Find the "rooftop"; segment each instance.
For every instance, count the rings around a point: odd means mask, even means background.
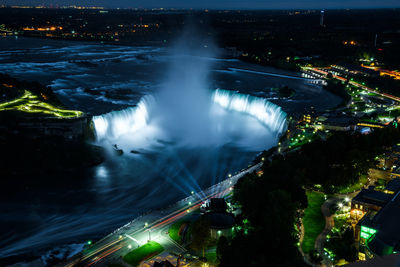
[[[367,189],[362,189],[353,199],[353,201],[375,205],[383,207],[390,199],[391,195],[383,192],[374,190],[374,188],[369,188]]]
[[[372,220],[372,223],[377,231],[374,237],[369,241],[367,245],[370,250],[375,254],[379,255],[379,256],[391,254],[395,251],[400,251],[400,191],[393,195],[392,194],[392,198],[384,208],[382,208]]]

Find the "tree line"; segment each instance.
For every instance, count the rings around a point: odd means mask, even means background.
[[[383,153],[385,147],[397,144],[400,139],[400,130],[392,124],[382,129],[377,129],[367,135],[345,132],[336,132],[326,140],[320,140],[304,145],[300,150],[290,153],[274,156],[271,161],[265,163],[262,168],[263,173],[260,177],[253,173],[243,177],[235,184],[233,199],[241,207],[242,213],[237,219],[237,224],[234,236],[231,240],[224,239],[219,242],[217,250],[220,266],[304,266],[303,260],[297,248],[298,242],[296,227],[301,210],[307,207],[307,200],[304,188],[316,184],[320,184],[325,192],[335,192],[336,188],[349,185],[358,181],[360,175],[368,173],[369,168],[376,166],[375,157]]]

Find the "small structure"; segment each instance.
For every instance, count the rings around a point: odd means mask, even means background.
[[[153,267],[175,267],[172,263],[167,260],[166,260],[159,262],[155,261],[153,265]]]
[[[206,204],[206,211],[203,216],[206,218],[209,223],[211,232],[211,237],[217,239],[222,235],[226,237],[230,237],[232,233],[232,228],[235,222],[234,216],[230,213],[228,213],[228,206],[224,198],[213,198]]]
[[[397,178],[390,181],[382,191],[378,191],[373,186],[367,189],[363,189],[352,201],[351,217],[355,223],[355,237],[358,242],[359,255],[359,259],[363,260],[372,258],[376,256],[381,256],[400,252],[400,200],[400,179]]]
[[[371,70],[373,69],[364,68],[360,66],[346,63],[339,63],[341,64],[333,65],[331,66],[332,70],[338,73],[346,75],[359,75],[369,77],[377,77],[380,75],[379,71]]]

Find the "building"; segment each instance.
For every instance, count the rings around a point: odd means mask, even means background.
[[[357,75],[368,77],[377,77],[381,74],[377,71],[356,65],[345,63],[341,63],[336,65],[331,65],[331,71],[333,74],[340,75],[348,75],[352,76]]]
[[[320,18],[320,26],[323,27],[324,25],[324,12],[326,11],[322,10],[321,9]]]
[[[1,125],[0,128],[5,133],[9,132],[15,135],[19,135],[26,136],[33,139],[38,138],[45,136],[58,136],[67,139],[71,140],[80,139],[84,137],[85,133],[89,126],[89,121],[88,117],[84,116],[76,118],[53,118],[33,117],[23,118],[25,119],[14,120],[12,125]]]
[[[351,208],[350,217],[354,224],[355,225],[366,213],[375,211],[376,212],[380,210],[390,199],[390,195],[387,194],[382,191],[377,191],[372,185],[367,189],[363,189],[352,199],[351,204]]]
[[[167,260],[159,262],[156,261],[154,262],[153,267],[175,267],[172,263]]]
[[[353,198],[351,205],[351,217],[355,231],[355,237],[358,247],[360,260],[370,259],[378,256],[382,256],[400,252],[400,179],[397,178],[390,181],[383,190],[376,190],[373,186],[367,189],[363,189],[357,196]]]
[[[320,116],[315,122],[313,127],[319,130],[324,130],[343,131],[347,131],[354,130],[356,126],[358,121],[355,118],[346,116],[330,117]]]
[[[212,238],[217,239],[221,236],[230,237],[232,233],[232,228],[235,224],[235,220],[234,215],[228,212],[228,206],[224,198],[211,198],[209,202],[206,205],[206,212],[202,216],[209,222],[211,235]]]

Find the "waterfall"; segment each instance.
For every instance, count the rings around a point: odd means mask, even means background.
[[[256,118],[264,125],[269,128],[274,132],[278,133],[282,133],[286,128],[286,113],[282,111],[280,107],[270,102],[263,98],[242,94],[232,92],[232,91],[216,89],[213,94],[213,102],[219,105],[227,110],[241,112]]]
[[[242,94],[227,90],[222,90],[218,89],[209,93],[209,103],[204,104],[203,113],[209,115],[209,120],[206,120],[208,125],[197,125],[205,122],[193,119],[193,123],[178,121],[171,119],[167,122],[160,123],[160,120],[167,117],[173,119],[177,112],[186,112],[189,116],[193,115],[193,118],[197,118],[191,110],[180,111],[161,110],[158,106],[157,95],[148,95],[143,97],[136,106],[119,111],[115,111],[102,115],[93,117],[94,124],[98,141],[106,140],[119,145],[119,139],[124,137],[124,143],[130,142],[125,139],[141,136],[141,145],[145,142],[151,142],[150,138],[157,139],[162,139],[160,136],[148,134],[147,128],[151,127],[156,128],[161,128],[159,132],[163,132],[163,137],[168,136],[168,132],[175,128],[180,130],[174,132],[176,140],[171,140],[178,143],[180,139],[186,139],[185,144],[190,143],[191,146],[202,145],[222,145],[228,143],[234,143],[234,138],[240,137],[242,144],[244,139],[251,140],[254,136],[258,136],[262,135],[269,140],[277,141],[281,133],[286,130],[286,113],[282,111],[280,107],[270,102],[263,98]],[[196,131],[181,133],[187,135],[189,134],[194,136],[176,136],[176,132],[182,131],[181,129],[194,127],[192,126],[196,124]],[[251,119],[257,121],[259,125],[255,128],[248,129],[244,122],[248,122],[253,125],[255,124]],[[162,116],[171,111],[170,116]],[[221,109],[225,114],[221,115]],[[169,108],[163,106],[164,110]],[[182,99],[182,101],[187,101],[187,99]],[[184,123],[189,125],[180,125]],[[137,143],[133,146],[136,147]]]
[[[93,117],[93,122],[95,127],[97,139],[100,140],[104,138],[111,138],[116,139],[122,135],[130,133],[134,133],[138,130],[144,127],[148,124],[149,116],[149,108],[155,105],[155,101],[154,97],[150,95],[145,95],[139,102],[137,106],[128,108],[120,111],[115,111],[102,115]]]

